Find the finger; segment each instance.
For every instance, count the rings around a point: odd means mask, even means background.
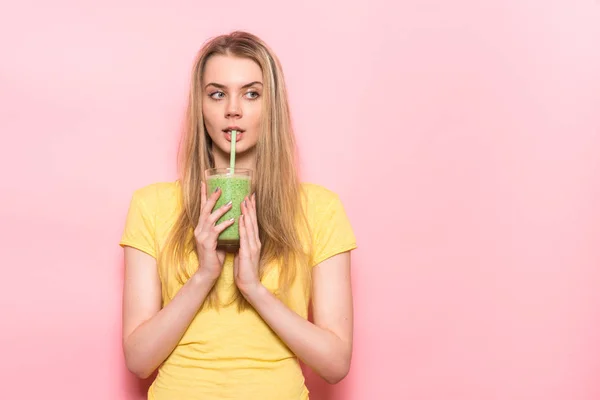
[[[200,221],[199,225],[205,225],[201,223],[206,220],[213,211],[213,209],[217,201],[221,194],[221,190],[217,187],[206,201],[204,205],[201,210]]]
[[[230,218],[216,225],[212,224],[205,224],[204,231],[202,235],[206,239],[202,241],[205,248],[216,248],[218,237],[223,231],[234,223],[234,218]]]
[[[252,214],[253,214],[249,200],[245,199],[242,203],[242,207],[244,218],[244,227],[246,232],[248,245],[249,249],[253,250],[257,249],[257,244],[256,233],[254,227],[254,221],[252,218]]]
[[[239,217],[239,222],[238,227],[239,225],[240,247],[240,253],[244,254],[248,254],[249,248],[248,241],[248,237],[245,226],[246,224],[245,218],[243,214]]]
[[[253,211],[254,225],[256,233],[256,239],[259,245],[260,245],[260,238],[258,224],[258,217],[256,203],[256,193],[253,193],[252,197]]]
[[[248,219],[246,226],[247,231],[249,236],[249,243],[251,248],[258,248],[258,233],[257,220],[255,210],[250,199],[248,199],[244,202],[245,207],[246,215]]]
[[[218,208],[206,218],[206,226],[209,227],[214,225],[224,214],[230,210],[232,206],[232,202],[231,201]]]
[[[218,224],[213,227],[213,232],[217,233],[216,234],[216,236],[222,232],[228,227],[232,225],[235,221],[235,219],[234,218],[230,218]]]
[[[256,198],[254,193],[251,197],[251,214],[253,221],[253,226],[255,230],[256,236],[258,239],[258,221],[256,207]]]
[[[253,216],[256,228],[257,226],[258,228],[257,217],[256,200],[256,196],[255,193],[253,193],[250,199],[251,199],[251,208],[253,212]]]

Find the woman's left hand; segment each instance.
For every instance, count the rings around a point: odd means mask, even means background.
[[[261,247],[257,219],[255,194],[250,198],[246,198],[241,205],[242,215],[239,220],[239,224],[240,246],[239,251],[234,260],[234,280],[241,293],[245,296],[253,290],[259,287],[261,284],[259,277],[259,266]]]

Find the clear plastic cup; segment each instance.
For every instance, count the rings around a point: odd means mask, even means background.
[[[247,196],[250,196],[252,188],[252,170],[241,168],[235,168],[232,174],[231,168],[210,168],[205,171],[205,177],[207,188],[207,196],[211,195],[218,186],[221,190],[221,194],[213,210],[231,201],[233,206],[217,221],[216,225],[228,219],[234,218],[235,222],[224,230],[218,237],[218,247],[228,250],[237,250],[239,247],[239,218],[241,215],[241,204]]]

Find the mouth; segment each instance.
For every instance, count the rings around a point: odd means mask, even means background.
[[[243,136],[244,131],[246,130],[243,130],[238,127],[229,127],[227,128],[222,130],[224,134],[227,141],[231,142],[232,137],[232,133],[231,133],[234,129],[236,132],[236,142],[240,141]]]

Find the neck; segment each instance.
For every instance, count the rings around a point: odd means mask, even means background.
[[[256,166],[256,152],[254,147],[242,153],[236,153],[235,168],[244,168],[254,170]],[[230,167],[230,155],[221,151],[217,146],[213,146],[213,155],[216,168],[226,168]]]

